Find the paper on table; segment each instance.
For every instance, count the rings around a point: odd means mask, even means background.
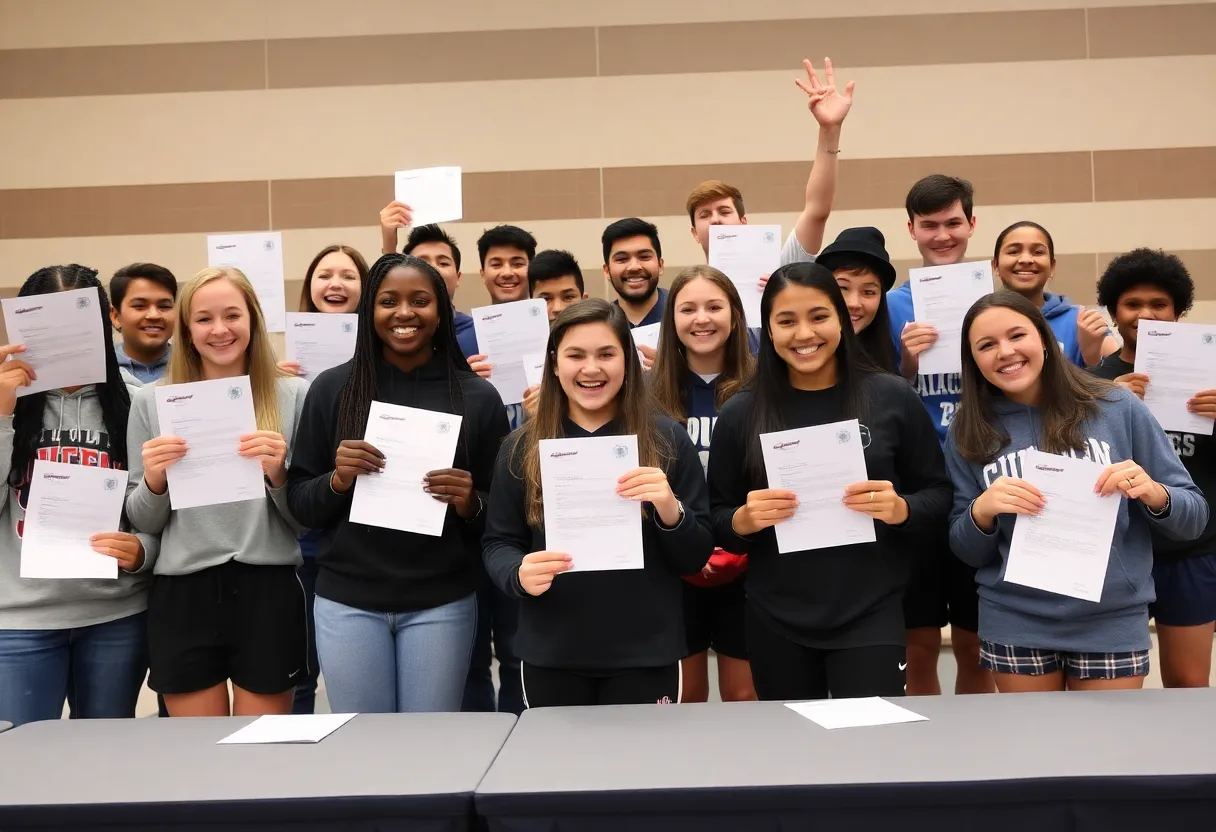
[[[657,350],[658,346],[661,327],[661,323],[655,323],[637,327],[631,329],[631,333],[635,346],[639,347],[644,346]]]
[[[262,716],[230,735],[220,740],[216,744],[295,744],[319,742],[354,718],[358,714],[270,715]]]
[[[264,498],[266,493],[263,469],[259,461],[238,456],[240,437],[257,429],[249,376],[241,376],[156,387],[155,396],[161,436],[175,436],[187,442],[187,454],[167,469],[171,508],[175,510]]]
[[[1199,392],[1216,388],[1216,327],[1204,324],[1141,320],[1138,325],[1134,371],[1148,376],[1150,381],[1145,390],[1144,402],[1165,430],[1205,435],[1213,435],[1213,418],[1190,413],[1187,409],[1187,401]]]
[[[744,309],[747,326],[753,328],[762,326],[760,304],[762,293],[759,288],[759,278],[770,274],[780,266],[782,240],[780,225],[733,225],[729,226],[714,226],[710,228],[708,264],[726,274],[737,287]]]
[[[25,578],[62,579],[117,579],[117,562],[114,558],[94,552],[89,539],[96,533],[119,531],[128,475],[125,470],[34,460],[21,541],[20,577]]]
[[[505,405],[521,403],[528,384],[524,363],[527,357],[546,350],[549,336],[549,325],[545,300],[533,299],[472,309],[476,339],[481,352],[488,356],[493,367],[489,380],[498,391]]]
[[[285,296],[282,239],[281,232],[213,235],[207,236],[208,262],[209,267],[230,267],[238,269],[248,278],[254,288],[264,316],[266,329],[271,332],[283,332],[285,328]]]
[[[1026,451],[1022,461],[1023,479],[1037,487],[1047,500],[1040,515],[1017,515],[1005,568],[1004,581],[1093,602],[1101,600],[1121,498],[1117,495],[1102,497],[1093,490],[1104,467],[1096,462],[1044,453],[1034,449]]]
[[[796,703],[786,703],[786,707],[826,729],[865,727],[926,721],[927,718],[879,697],[836,699]]]
[[[301,376],[311,381],[327,369],[343,364],[354,355],[358,329],[358,314],[287,313],[286,346],[287,359],[301,364]]]
[[[462,174],[460,166],[443,166],[399,171],[395,172],[395,199],[409,206],[412,210],[412,222],[415,227],[435,223],[460,220],[463,214],[462,197]]]
[[[524,357],[523,362],[527,386],[531,387],[542,384],[543,379],[546,354],[542,352]]]
[[[873,517],[848,509],[843,503],[846,486],[868,480],[858,421],[855,419],[759,435],[770,489],[790,490],[796,494],[800,505],[792,517],[775,525],[779,553],[786,553],[877,541]]]
[[[0,300],[10,344],[23,344],[27,350],[13,357],[30,365],[38,377],[29,387],[18,387],[15,394],[19,397],[49,390],[102,382],[106,381],[106,328],[99,310],[99,295],[96,287]]]
[[[637,437],[630,435],[541,440],[539,446],[547,549],[568,554],[572,559],[572,571],[599,571],[643,568],[641,505],[615,493],[619,477],[638,467]]]
[[[385,467],[380,473],[360,475],[356,480],[349,518],[351,522],[432,536],[441,536],[449,505],[436,499],[422,489],[426,473],[452,466],[459,436],[462,416],[372,401],[364,438],[385,456]]]
[[[961,373],[962,324],[966,313],[975,302],[993,291],[993,279],[990,261],[974,261],[942,266],[934,266],[910,269],[909,274],[916,323],[932,325],[939,334],[934,345],[920,354],[918,361],[918,374]]]

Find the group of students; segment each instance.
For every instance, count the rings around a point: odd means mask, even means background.
[[[307,384],[290,362],[276,362],[255,292],[239,270],[206,268],[179,288],[167,270],[141,263],[119,271],[110,282],[113,311],[95,271],[77,265],[44,268],[25,281],[20,296],[95,287],[104,319],[122,333],[102,384],[16,397],[36,376],[15,344],[0,349],[0,465],[7,465],[0,552],[0,720],[57,719],[66,701],[74,717],[132,717],[145,672],[171,716],[310,712],[319,664],[334,711],[513,710],[536,706],[704,701],[708,696],[708,650],[716,652],[723,700],[791,699],[936,693],[941,628],[950,623],[960,692],[1139,687],[1148,671],[1149,615],[1156,616],[1166,685],[1207,685],[1216,608],[1216,557],[1208,502],[1210,436],[1164,433],[1139,399],[1151,380],[1133,372],[1138,320],[1178,320],[1192,305],[1194,284],[1176,256],[1140,249],[1114,259],[1097,285],[1123,340],[1115,341],[1102,317],[1045,290],[1055,268],[1054,243],[1041,225],[1019,222],[998,235],[992,265],[1005,289],[976,302],[963,322],[962,375],[919,376],[916,361],[937,334],[917,321],[877,228],[851,228],[821,247],[834,189],[840,126],[852,100],[808,68],[807,101],[820,127],[819,154],[779,268],[763,282],[760,328],[749,331],[735,284],[708,265],[686,269],[663,291],[661,243],[655,226],[635,217],[611,223],[603,234],[604,271],[618,299],[588,299],[578,262],[511,225],[492,228],[477,241],[481,272],[494,303],[542,297],[552,322],[542,382],[519,405],[503,407],[470,320],[452,305],[461,277],[459,248],[441,227],[415,227],[397,254],[397,228],[409,226],[410,207],[393,202],[380,214],[385,253],[369,268],[355,249],[334,245],[317,254],[305,276],[301,310],[358,313],[355,356]],[[1121,499],[1102,600],[1079,601],[1002,580],[1016,515],[1040,512],[1045,499],[1021,474],[1029,448],[1094,460],[1105,467],[1094,489]],[[607,435],[637,436],[639,467],[619,479],[616,492],[641,506],[643,569],[570,573],[570,554],[546,549],[540,440]],[[21,524],[35,458],[130,469],[122,532],[98,534],[93,547],[120,564],[118,580],[43,581],[19,578]],[[153,385],[249,375],[258,427],[233,450],[263,465],[266,499],[173,510],[166,472],[190,450],[180,438],[159,435]],[[797,512],[797,494],[767,487],[760,434],[857,418],[869,478],[844,489],[842,504],[875,520],[876,542],[779,554],[774,527]],[[351,497],[360,477],[384,469],[385,455],[362,438],[373,400],[462,416],[453,466],[428,473],[421,487],[450,508],[438,538],[350,522]],[[928,266],[962,262],[975,225],[971,185],[937,174],[918,181],[907,196],[908,229]],[[690,229],[706,252],[712,226],[747,222],[741,193],[714,180],[689,195]],[[634,348],[630,328],[660,322],[659,348]],[[1216,418],[1216,391],[1196,391],[1192,412]],[[491,676],[491,654],[500,660],[498,697]]]

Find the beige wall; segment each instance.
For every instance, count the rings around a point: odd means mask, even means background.
[[[998,229],[1017,219],[1037,219],[1054,233],[1060,258],[1057,289],[1092,303],[1094,279],[1110,255],[1140,244],[1172,249],[1189,261],[1199,287],[1196,317],[1216,318],[1216,4],[1139,0],[973,0],[951,15],[929,0],[706,0],[693,4],[665,0],[453,0],[435,5],[378,0],[0,0],[0,293],[9,294],[36,268],[52,262],[86,262],[106,273],[134,259],[162,262],[183,278],[204,265],[206,233],[282,229],[291,301],[311,255],[330,242],[349,242],[374,259],[379,243],[375,216],[392,194],[393,169],[452,163],[465,167],[465,221],[449,227],[463,248],[466,272],[456,301],[465,310],[488,299],[476,273],[476,237],[488,225],[514,221],[534,232],[541,246],[571,249],[590,273],[599,272],[599,234],[610,219],[636,213],[660,225],[668,275],[700,259],[681,209],[689,188],[712,175],[741,186],[752,222],[793,223],[814,149],[815,126],[793,81],[802,57],[833,56],[840,80],[857,80],[856,103],[843,132],[839,195],[828,233],[863,223],[884,229],[892,256],[906,267],[915,256],[900,207],[909,184],[927,172],[957,173],[975,181],[979,223],[971,254],[986,257]]]

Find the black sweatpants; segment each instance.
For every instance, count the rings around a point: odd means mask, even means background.
[[[634,704],[670,704],[679,702],[681,671],[679,662],[664,667],[631,669],[614,671],[579,671],[538,667],[524,662],[522,668],[524,701],[529,708],[544,707]]]
[[[879,696],[904,696],[906,668],[906,651],[904,646],[886,645],[829,650],[808,647],[790,640],[767,625],[749,604],[746,619],[747,649],[758,699],[770,701],[809,700]]]

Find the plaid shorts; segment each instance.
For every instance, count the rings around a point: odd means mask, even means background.
[[[981,639],[980,660],[981,666],[994,672],[1030,676],[1044,675],[1062,670],[1069,677],[1077,679],[1111,679],[1149,675],[1149,650],[1112,653],[1054,651],[1003,645]]]

